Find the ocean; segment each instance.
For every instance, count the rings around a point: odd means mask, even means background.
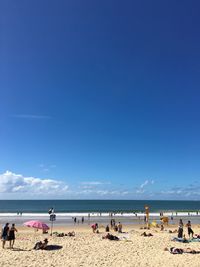
[[[20,212],[25,213],[44,213],[48,214],[48,210],[53,207],[56,213],[104,213],[102,212],[111,213],[109,212],[118,213],[124,212],[123,213],[144,212],[144,206],[148,205],[152,213],[176,211],[196,211],[200,210],[200,201],[170,201],[148,200],[0,200],[0,213],[16,213]]]
[[[60,225],[73,225],[73,218],[76,217],[79,223],[82,217],[86,218],[84,222],[90,224],[96,222],[103,224],[107,224],[113,216],[118,221],[120,221],[124,224],[140,224],[144,223],[144,218],[145,214],[144,209],[145,204],[149,206],[150,214],[150,220],[160,222],[160,213],[162,212],[164,216],[173,217],[171,223],[177,223],[180,218],[187,220],[192,219],[192,223],[200,223],[200,201],[177,201],[129,200],[0,200],[0,224],[3,224],[7,222],[15,222],[18,227],[28,220],[41,220],[46,223],[49,223],[50,218],[48,212],[50,208],[54,208],[56,216],[56,220],[53,224]]]

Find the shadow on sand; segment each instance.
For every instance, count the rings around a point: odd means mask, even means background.
[[[13,251],[31,251],[31,249],[27,249],[15,248],[10,249]]]
[[[62,249],[62,246],[56,245],[46,245],[48,246],[44,249],[49,251],[52,250],[57,250]]]
[[[58,250],[62,249],[62,246],[56,245],[47,245],[47,246],[44,250],[52,251],[53,250]],[[14,248],[10,250],[15,251],[31,251],[34,249],[24,249],[18,248]]]

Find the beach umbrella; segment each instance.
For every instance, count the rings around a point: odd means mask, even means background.
[[[36,220],[32,220],[32,221],[25,222],[24,225],[30,227],[38,229],[47,230],[49,229],[48,225],[40,221]]]

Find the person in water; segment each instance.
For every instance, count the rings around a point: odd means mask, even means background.
[[[15,228],[15,224],[12,224],[12,225],[9,231],[8,238],[8,239],[10,243],[10,248],[13,248],[15,241],[15,232],[17,232],[17,229]]]

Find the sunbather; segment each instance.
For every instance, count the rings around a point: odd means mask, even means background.
[[[173,230],[169,230],[169,233],[177,233],[177,229]]]
[[[166,248],[163,250],[168,251],[173,254],[180,254],[187,253],[196,254],[200,253],[200,251],[197,251],[193,249],[189,248],[184,249],[180,248],[171,247],[170,249]]]
[[[200,239],[200,234],[194,234],[196,235],[192,238],[196,239]]]
[[[101,238],[106,239],[118,241],[120,239],[118,237],[113,235],[109,233],[108,233],[103,237]]]
[[[147,234],[146,232],[145,232],[140,235],[142,236],[147,237],[154,236],[150,233]]]
[[[75,232],[73,230],[72,232],[68,232],[67,236],[75,237],[73,236],[75,236]]]
[[[191,241],[189,240],[187,240],[185,236],[185,234],[183,238],[179,238],[175,237],[171,240],[174,241],[176,241],[184,243],[187,243]]]
[[[48,243],[48,239],[44,239],[44,242],[39,241],[39,242],[36,243],[33,249],[38,250],[43,249],[41,250],[46,249]]]

